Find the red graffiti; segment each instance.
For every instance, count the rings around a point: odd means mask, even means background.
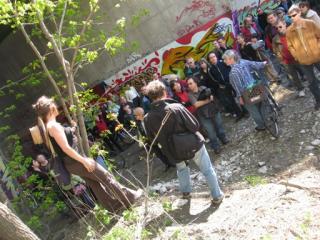
[[[149,59],[146,58],[142,61],[140,66],[134,66],[134,67],[130,69],[130,68],[125,72],[123,72],[119,77],[119,74],[116,74],[116,78],[117,79],[113,80],[113,85],[121,85],[129,81],[130,81],[140,75],[144,75],[145,73],[156,72],[158,71],[158,66],[160,62],[159,54],[156,50],[155,55],[157,55],[153,58]]]
[[[197,19],[198,19],[201,17],[209,17],[215,15],[215,10],[216,12],[215,5],[208,0],[204,1],[205,0],[193,0],[191,4],[183,9],[179,16],[176,17],[176,21],[177,23],[186,15],[190,16],[190,13],[199,12],[199,15]]]
[[[214,17],[216,12],[216,9],[214,4],[207,0],[206,1],[202,0],[193,0],[191,4],[183,9],[179,16],[176,17],[176,23],[179,23],[184,16],[188,16],[188,17],[193,13],[197,13],[197,17],[191,22],[193,23],[184,26],[177,31],[178,36],[182,36],[186,34],[195,29],[203,24],[200,20],[201,18],[205,18]]]

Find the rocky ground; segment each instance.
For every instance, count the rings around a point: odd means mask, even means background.
[[[151,202],[151,210],[153,218],[149,221],[147,228],[152,234],[147,238],[152,239],[257,239],[320,239],[320,165],[319,161],[320,147],[320,111],[315,112],[312,96],[308,90],[306,98],[298,98],[296,93],[280,86],[274,86],[275,96],[283,108],[280,125],[282,133],[279,139],[275,139],[267,132],[255,132],[253,120],[247,119],[235,123],[233,118],[225,117],[225,126],[231,142],[223,148],[222,153],[218,156],[209,151],[226,196],[222,204],[217,208],[210,205],[210,199],[204,178],[191,163],[193,186],[193,193],[190,201],[181,199],[177,186],[176,174],[174,169],[164,172],[164,167],[158,159],[154,159],[152,166],[152,176],[151,187],[152,191],[157,193]],[[119,172],[137,187],[146,184],[147,173],[144,158],[144,152],[136,145],[132,145],[128,150],[116,159],[124,158],[127,163],[127,168]],[[84,239],[83,235],[66,233],[64,239]],[[169,205],[168,213],[169,217],[163,210],[163,205]]]

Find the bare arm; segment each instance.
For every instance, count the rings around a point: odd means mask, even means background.
[[[90,173],[94,170],[94,166],[95,162],[92,159],[86,158],[82,156],[70,146],[67,140],[63,127],[58,123],[50,123],[52,124],[48,124],[47,128],[50,136],[54,138],[57,143],[64,153],[65,153],[71,158],[83,164]]]

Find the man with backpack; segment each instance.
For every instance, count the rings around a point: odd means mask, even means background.
[[[150,140],[155,140],[155,143],[168,158],[175,160],[180,188],[184,198],[190,198],[191,188],[190,170],[186,163],[189,160],[193,160],[205,177],[211,193],[213,204],[220,204],[224,197],[219,185],[217,177],[209,156],[204,144],[204,138],[199,132],[199,124],[195,117],[182,105],[166,98],[166,87],[159,81],[153,81],[148,84],[147,89],[148,96],[152,99],[151,109],[144,119],[147,135]]]

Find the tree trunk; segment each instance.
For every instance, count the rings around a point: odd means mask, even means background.
[[[24,224],[7,206],[0,202],[0,230],[1,236],[0,234],[0,239],[7,240],[40,240],[32,231],[29,227]]]

